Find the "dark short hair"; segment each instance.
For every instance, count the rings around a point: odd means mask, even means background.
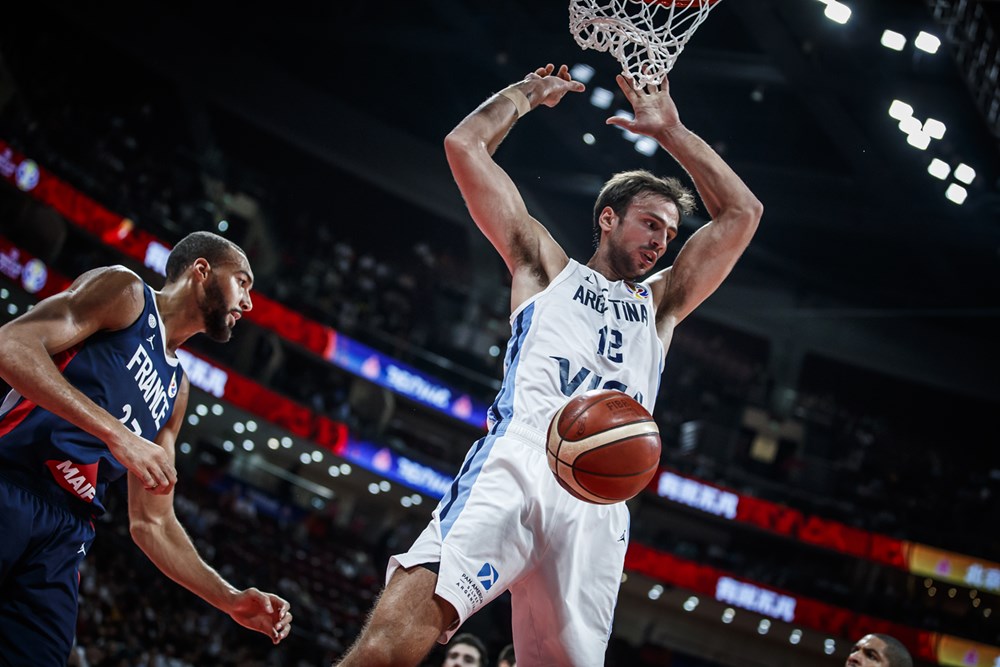
[[[167,283],[176,281],[184,271],[199,258],[204,258],[212,265],[223,264],[231,259],[234,252],[245,256],[245,252],[235,243],[216,234],[204,231],[197,231],[189,234],[174,246],[169,255],[165,266],[166,278]]]
[[[659,177],[646,170],[632,170],[614,174],[603,186],[595,203],[593,217],[593,230],[595,247],[599,244],[600,238],[599,217],[604,208],[610,206],[618,216],[623,216],[634,199],[641,194],[650,193],[663,196],[673,201],[681,215],[689,215],[695,210],[696,202],[694,194],[675,177]]]
[[[913,667],[913,660],[907,648],[896,638],[886,634],[872,633],[873,636],[883,641],[886,645],[886,657],[890,667]]]
[[[512,665],[516,663],[514,648],[512,644],[507,644],[509,645],[504,646],[500,652],[498,658],[498,663],[505,660]]]
[[[458,644],[465,644],[476,648],[480,654],[480,667],[488,667],[488,657],[485,644],[479,637],[471,633],[462,633],[454,637],[449,644],[449,647]]]

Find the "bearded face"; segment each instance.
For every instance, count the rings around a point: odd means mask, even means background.
[[[199,305],[206,328],[205,332],[208,337],[217,342],[228,342],[232,335],[232,331],[235,321],[230,326],[228,319],[233,309],[227,304],[218,276],[214,273],[205,285],[205,300]]]

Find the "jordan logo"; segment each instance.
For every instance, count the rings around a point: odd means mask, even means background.
[[[85,543],[81,543],[80,547],[77,553],[80,554],[86,555],[85,547]]]
[[[480,584],[483,586],[484,590],[488,591],[496,582],[499,576],[497,571],[490,563],[484,563],[477,576]]]
[[[624,543],[626,543],[626,531],[623,531],[623,532],[617,541]]]
[[[150,345],[151,349],[155,349],[153,342],[155,338],[155,334],[146,339]]]

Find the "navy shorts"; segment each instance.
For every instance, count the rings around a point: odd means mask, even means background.
[[[65,667],[73,644],[78,608],[79,566],[92,544],[95,534],[92,522],[66,509],[45,501],[32,493],[0,477],[0,609],[0,667]]]

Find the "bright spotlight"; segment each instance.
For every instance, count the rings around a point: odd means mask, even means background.
[[[929,135],[933,139],[941,140],[946,132],[946,127],[944,123],[934,118],[928,118],[923,125],[923,131]]]
[[[906,42],[906,38],[900,33],[886,29],[883,33],[881,39],[881,44],[885,47],[897,51],[901,51],[904,49]]]
[[[975,170],[970,166],[964,163],[960,163],[954,170],[954,175],[956,179],[966,184],[971,184],[975,178],[976,174]]]
[[[937,52],[940,46],[941,42],[939,38],[931,34],[924,31],[921,31],[914,40],[914,45],[918,48],[928,53],[933,54]]]
[[[610,107],[614,97],[613,93],[611,91],[601,87],[595,87],[591,95],[590,101],[593,106],[603,109],[606,109]]]
[[[595,72],[594,68],[589,65],[581,63],[577,63],[570,68],[569,72],[572,78],[575,80],[585,84],[588,83],[593,76]]]
[[[846,5],[835,0],[830,0],[827,5],[824,11],[825,16],[836,23],[843,25],[847,23],[851,15],[851,9]]]
[[[910,116],[901,120],[898,125],[899,129],[905,134],[909,135],[918,132],[922,131],[922,125],[920,121],[914,117]]]
[[[891,104],[888,112],[891,117],[899,121],[901,121],[914,115],[912,106],[899,100],[894,99]]]
[[[964,203],[967,197],[967,192],[965,188],[956,183],[952,183],[948,187],[945,193],[946,198],[956,204],[960,205]]]
[[[939,179],[944,180],[948,177],[951,172],[950,166],[946,162],[934,157],[928,167],[928,173]]]
[[[930,136],[921,130],[909,134],[907,138],[907,143],[921,150],[925,150],[929,145],[931,140]]]
[[[649,137],[641,137],[635,141],[635,150],[640,153],[647,156],[651,156],[655,153],[659,146],[656,141]]]

